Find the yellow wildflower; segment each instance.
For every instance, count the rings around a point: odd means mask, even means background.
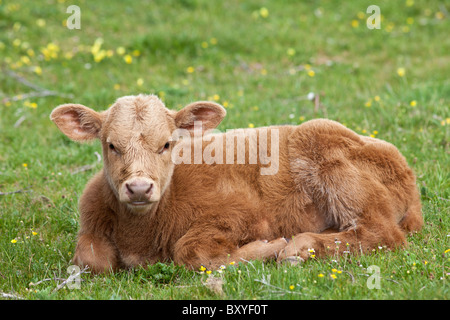
[[[324,277],[325,276],[321,273],[317,276],[320,278]]]
[[[214,94],[213,96],[213,100],[218,101],[220,98],[221,97],[217,94]]]
[[[229,262],[230,265],[234,265],[235,263],[235,261],[233,261]]]
[[[187,73],[193,73],[195,70],[195,68],[191,66],[190,66],[186,69]]]
[[[17,241],[16,239],[12,239],[14,240],[10,240],[12,241],[10,242],[14,244],[18,242]]]
[[[209,45],[208,44],[206,41],[204,41],[201,43],[201,47],[205,49],[208,48]]]
[[[333,279],[336,279],[337,277],[334,273],[329,276]]]
[[[145,81],[141,78],[138,78],[136,82],[138,86],[142,86],[144,82]]]
[[[294,285],[290,285],[289,288],[291,290],[292,290],[296,287]]]
[[[119,90],[120,88],[120,84],[114,84],[113,88],[115,89],[113,90]]]
[[[37,26],[40,27],[45,27],[46,23],[47,22],[43,19],[37,19],[36,22]]]
[[[445,19],[444,18],[444,14],[440,11],[439,11],[435,13],[435,17],[439,20]]]
[[[267,75],[267,70],[264,68],[260,70],[262,71],[260,72],[262,76],[263,75]]]
[[[315,75],[315,71],[313,70],[309,70],[307,74],[309,75],[307,76],[314,77]]]
[[[125,48],[123,47],[119,47],[116,49],[116,53],[119,55],[124,55],[125,53]]]
[[[106,51],[104,50],[99,50],[99,51],[92,55],[94,55],[94,61],[98,63],[102,61],[106,56]]]
[[[137,50],[133,50],[132,55],[136,57],[140,56],[141,54],[141,52],[140,51],[136,49]]]
[[[64,58],[68,60],[71,60],[73,58],[74,54],[71,52],[68,52],[64,53]]]
[[[267,8],[263,7],[261,8],[260,8],[259,12],[261,16],[261,17],[266,18],[269,16],[269,10]]]
[[[35,236],[38,234],[37,232],[33,231],[32,230],[32,235]]]
[[[250,128],[254,128],[255,127],[253,123],[249,123],[248,126]]]
[[[218,41],[217,39],[213,37],[213,38],[210,39],[210,43],[213,45],[215,45],[219,42]]]
[[[207,274],[211,274],[213,272],[211,270],[207,270],[206,273]]]
[[[296,50],[292,48],[288,48],[287,53],[289,56],[294,56],[296,52]]]
[[[416,100],[412,100],[410,103],[411,108],[412,107],[415,107],[417,105],[417,101]]]
[[[198,269],[203,272],[203,271],[207,270],[206,269],[203,265]]]
[[[445,254],[450,252],[450,249],[448,249],[444,251],[444,255]]]
[[[352,20],[351,25],[353,28],[357,28],[359,25],[359,21],[357,20]]]
[[[402,77],[405,76],[406,71],[405,68],[401,67],[397,69],[397,72],[398,76]]]
[[[374,99],[377,103],[378,102],[381,100],[380,95],[379,97],[378,95],[374,97]]]
[[[128,54],[124,56],[124,60],[127,64],[131,64],[133,60],[132,56]]]
[[[23,163],[22,166],[25,168],[27,168],[28,164],[27,166],[27,163]]]

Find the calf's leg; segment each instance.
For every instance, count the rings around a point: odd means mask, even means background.
[[[378,246],[383,245],[393,248],[402,245],[406,243],[405,235],[401,228],[394,222],[378,217],[378,221],[360,221],[355,228],[350,229],[334,233],[325,233],[317,234],[308,232],[299,234],[293,237],[285,248],[279,254],[277,261],[281,262],[283,261],[294,262],[300,260],[305,260],[309,258],[313,255],[317,257],[336,255],[346,252],[359,254],[370,251]]]
[[[83,267],[87,265],[93,273],[98,273],[119,270],[119,262],[118,255],[114,247],[107,239],[88,234],[81,234],[79,237],[74,257],[72,262]]]
[[[263,240],[254,240],[239,247],[233,239],[232,235],[216,230],[192,230],[180,239],[175,246],[174,259],[177,264],[183,264],[194,269],[198,269],[201,265],[211,270],[217,268],[221,265],[226,265],[232,262],[246,261],[259,259],[264,260],[272,258],[276,258],[278,253],[286,246],[287,242],[284,238],[279,238],[271,241]]]

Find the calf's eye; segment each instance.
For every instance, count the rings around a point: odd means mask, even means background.
[[[113,144],[109,144],[109,149],[115,151],[115,148]]]
[[[168,142],[160,149],[159,154],[162,154],[165,150],[169,149],[170,146],[170,142]]]

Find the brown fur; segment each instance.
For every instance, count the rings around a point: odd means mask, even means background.
[[[196,102],[177,112],[169,110],[154,96],[139,95],[120,98],[109,110],[99,113],[80,105],[71,104],[58,107],[52,113],[51,118],[68,137],[79,142],[99,138],[103,144],[104,169],[93,177],[86,187],[80,201],[81,226],[74,262],[81,265],[89,265],[95,273],[159,261],[170,261],[196,268],[202,265],[211,268],[233,261],[275,258],[281,261],[297,257],[308,259],[312,247],[316,256],[335,253],[336,241],[340,241],[339,251],[349,250],[360,253],[379,245],[395,247],[406,243],[405,234],[420,229],[423,223],[419,196],[414,175],[403,157],[394,146],[381,140],[360,136],[336,122],[323,119],[313,120],[298,126],[282,126],[266,128],[279,131],[279,169],[275,175],[261,175],[260,168],[266,166],[259,161],[255,164],[173,164],[169,152],[180,142],[172,141],[168,151],[164,146],[176,128],[194,129],[194,121],[202,121],[201,130],[214,129],[225,116],[225,109],[211,102]],[[153,185],[149,204],[142,206],[131,205],[124,185],[138,178]],[[254,133],[262,128],[244,130],[247,148]],[[202,149],[206,148],[209,142],[203,142]]]

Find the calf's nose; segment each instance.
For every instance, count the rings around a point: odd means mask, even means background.
[[[125,184],[126,188],[126,193],[128,197],[129,197],[131,201],[148,201],[151,195],[153,187],[153,183],[150,182],[145,180],[135,180],[133,181]]]

